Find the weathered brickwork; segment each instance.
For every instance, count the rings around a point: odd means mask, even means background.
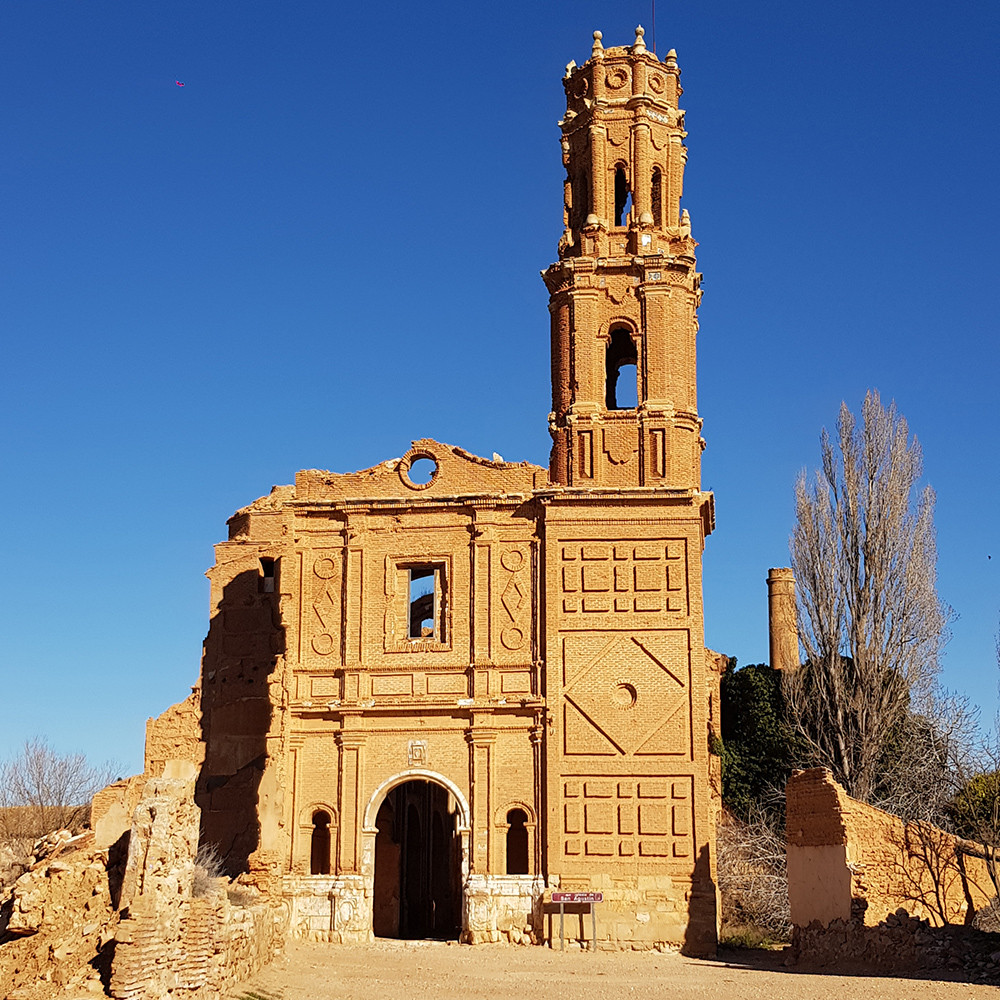
[[[927,823],[907,822],[849,797],[824,767],[795,773],[787,785],[788,878],[792,923],[804,928],[815,921],[824,926],[834,920],[860,919],[865,926],[875,926],[900,909],[935,926],[968,923],[974,911],[986,905],[994,892],[984,861],[973,846]]]
[[[133,817],[129,838],[128,857],[122,884],[109,993],[119,1000],[180,997],[216,1000],[231,982],[247,978],[275,956],[287,932],[287,910],[276,901],[237,886],[235,893],[246,898],[234,906],[225,879],[215,878],[199,867],[198,850],[200,815],[194,801],[195,769],[189,761],[167,761],[163,776],[148,780]]]
[[[606,947],[678,946],[703,954],[715,948],[714,832],[718,776],[707,752],[719,677],[704,647],[700,553],[714,522],[713,499],[700,486],[701,423],[696,404],[696,311],[700,293],[689,220],[680,207],[686,136],[675,55],[660,60],[646,50],[640,29],[632,46],[604,49],[598,32],[586,65],[567,70],[562,145],[566,177],[564,229],[556,262],[542,274],[550,293],[553,388],[550,467],[485,459],[433,440],[416,440],[403,456],[348,475],[309,469],[234,515],[210,573],[212,617],[194,698],[149,725],[151,761],[192,743],[203,842],[218,845],[231,869],[286,905],[292,935],[349,942],[376,934],[535,942],[547,936],[547,894],[554,886],[604,891],[596,932]]]
[[[125,860],[124,844],[101,848],[90,831],[74,837],[66,830],[57,831],[36,844],[28,867],[5,896],[0,895],[0,996],[14,1000],[19,996],[55,995],[63,989],[73,987],[100,992],[109,972],[108,956],[113,948],[118,921],[117,904]]]
[[[198,863],[200,817],[194,798],[196,767],[190,760],[166,761],[160,777],[139,776],[110,786],[94,797],[99,819],[94,830],[73,838],[67,830],[58,831],[37,844],[29,868],[0,901],[0,996],[36,1000],[63,988],[122,998],[218,1000],[231,982],[248,978],[278,953],[289,932],[288,907],[282,899],[213,876]],[[124,817],[123,806],[132,803],[131,815]]]

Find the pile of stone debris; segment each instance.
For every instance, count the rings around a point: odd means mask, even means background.
[[[118,918],[116,906],[125,867],[127,849],[124,842],[98,850],[91,831],[75,835],[65,829],[56,831],[36,842],[26,863],[26,870],[0,895],[0,994],[12,1000],[29,1000],[37,996],[51,996],[55,989],[72,987],[99,994],[104,992],[110,973],[110,961]]]
[[[963,925],[932,926],[928,920],[909,915],[905,909],[900,908],[875,926],[867,926],[860,920],[835,920],[825,927],[815,922],[804,928],[794,927],[787,964],[815,967],[834,966],[840,971],[849,969],[877,973],[902,973],[937,970],[976,982],[1000,983],[1000,935]]]

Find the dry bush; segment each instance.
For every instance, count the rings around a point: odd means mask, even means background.
[[[987,905],[976,911],[971,925],[982,932],[1000,933],[1000,897],[994,896]]]
[[[223,860],[216,846],[212,844],[200,844],[194,860],[195,864],[192,885],[192,896],[201,897],[207,895],[215,889],[219,878],[225,876]]]
[[[756,927],[779,939],[787,938],[790,928],[785,837],[777,816],[755,806],[746,821],[724,813],[719,825],[717,844],[718,853],[717,874],[722,904],[722,921],[724,929]]]
[[[0,836],[0,896],[4,896],[5,891],[29,868],[33,839],[24,837]]]
[[[77,832],[89,822],[89,805],[94,793],[114,780],[119,767],[112,761],[100,767],[91,766],[83,754],[59,754],[50,747],[45,739],[37,737],[25,742],[19,754],[12,759],[0,762],[0,838],[39,838],[53,830],[64,828]]]

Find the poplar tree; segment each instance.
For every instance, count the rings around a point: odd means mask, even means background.
[[[784,675],[789,720],[810,763],[828,766],[850,795],[871,802],[883,797],[879,785],[887,770],[887,755],[906,753],[911,722],[920,705],[932,703],[948,612],[937,596],[934,494],[929,485],[921,488],[922,460],[920,447],[893,403],[884,407],[876,391],[867,392],[858,422],[845,403],[841,407],[835,440],[824,429],[821,440],[821,467],[812,479],[803,472],[796,483],[796,523],[789,547],[797,584],[799,631],[806,661],[800,669]]]

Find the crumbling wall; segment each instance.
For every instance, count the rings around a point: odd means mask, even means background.
[[[824,767],[794,773],[786,788],[789,898],[793,928],[793,953],[801,959],[824,964],[847,960],[885,971],[897,968],[965,964],[983,950],[994,950],[967,927],[976,910],[987,905],[994,891],[983,859],[973,845],[926,823],[908,822],[849,797]]]
[[[198,855],[200,812],[194,801],[196,767],[191,761],[168,761],[161,778],[124,780],[103,790],[97,798],[98,831],[75,837],[62,830],[37,843],[29,868],[0,902],[0,996],[33,1000],[50,997],[56,989],[71,987],[130,999],[184,997],[188,1000],[216,1000],[227,982],[249,978],[278,952],[288,931],[288,906],[277,896],[268,896],[253,885],[234,885],[212,873],[211,864]],[[129,826],[122,828],[119,815],[136,794],[137,781],[143,787]],[[115,835],[110,846],[100,840]]]
[[[789,893],[792,923],[804,927],[817,920],[823,925],[861,913],[864,924],[874,926],[901,908],[935,926],[968,923],[976,910],[986,905],[994,892],[984,861],[971,844],[926,823],[908,822],[849,797],[824,767],[794,773],[786,790]]]
[[[915,970],[944,969],[965,971],[972,978],[995,983],[1000,976],[1000,954],[996,935],[957,925],[932,926],[928,920],[909,915],[902,909],[873,926],[865,925],[860,912],[853,919],[833,921],[828,927],[815,922],[807,927],[793,927],[791,960],[811,966],[846,966],[884,973],[890,972],[911,973]]]
[[[101,848],[111,846],[130,830],[134,812],[150,775],[143,774],[116,781],[97,792],[92,799],[90,811],[90,824],[94,834],[96,845]]]
[[[224,878],[214,877],[197,856],[201,813],[194,801],[196,769],[191,761],[170,761],[162,778],[150,779],[134,815],[121,897],[121,914],[110,984],[110,995],[121,1000],[182,996],[210,1000],[220,996],[225,983],[251,975],[274,956],[287,929],[284,907],[248,888],[229,889]]]
[[[145,757],[144,771],[146,776],[161,775],[167,760],[187,760],[200,767],[205,757],[205,747],[202,741],[201,692],[200,684],[192,688],[192,693],[183,701],[171,706],[157,717],[148,719],[146,724]]]

